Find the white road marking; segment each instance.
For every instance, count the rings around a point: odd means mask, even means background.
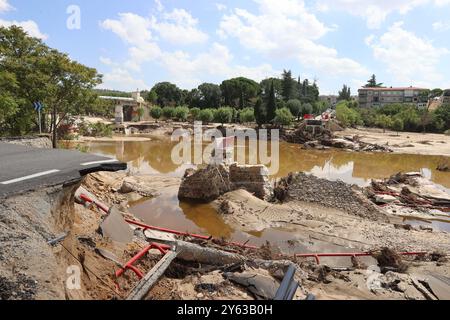
[[[82,162],[81,166],[85,166],[97,164],[107,163],[118,162],[118,160],[116,159],[111,159],[109,160],[96,161],[83,163]]]
[[[5,185],[7,185],[15,183],[22,181],[31,179],[58,172],[61,170],[53,169],[55,170],[50,170],[22,177],[6,181],[0,182],[0,184]]]

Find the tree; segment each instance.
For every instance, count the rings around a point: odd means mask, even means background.
[[[199,114],[199,118],[202,122],[206,124],[210,123],[214,119],[214,115],[211,109],[203,109],[205,110],[201,110]]]
[[[443,92],[444,92],[443,90],[439,88],[436,88],[430,91],[430,97],[431,99],[442,96]]]
[[[188,107],[180,106],[176,108],[175,107],[174,113],[174,117],[179,121],[186,121],[188,117],[189,113],[189,109]]]
[[[215,111],[214,118],[214,120],[222,124],[222,127],[225,123],[229,123],[232,121],[233,117],[233,109],[229,107],[221,107]]]
[[[282,95],[285,102],[289,101],[293,96],[294,86],[295,82],[293,78],[292,77],[292,72],[290,71],[284,70],[282,76]]]
[[[154,97],[156,97],[157,104],[162,107],[171,106],[175,106],[181,102],[182,98],[182,91],[176,85],[169,82],[159,82],[151,89],[150,93]]]
[[[444,131],[450,129],[450,104],[443,104],[436,109],[433,115],[433,122],[438,124],[439,130]]]
[[[355,126],[362,123],[362,120],[360,115],[356,109],[350,108],[348,106],[349,102],[347,101],[342,101],[337,104],[336,109],[336,116],[338,120],[342,125],[346,127],[351,126]]]
[[[269,94],[267,98],[266,107],[267,113],[267,117],[266,121],[268,122],[272,122],[274,119],[276,115],[276,109],[277,111],[276,105],[276,101],[274,89],[274,85],[272,84],[269,90]]]
[[[273,83],[275,92],[275,96],[278,100],[282,98],[282,80],[278,78],[270,77],[272,78],[267,78],[261,81],[260,85],[261,89],[261,96],[264,100],[265,99],[267,98],[270,91],[271,84]]]
[[[263,102],[261,98],[260,98],[256,101],[254,109],[254,114],[256,122],[258,125],[258,127],[260,127],[267,122],[267,111]]]
[[[224,80],[220,86],[220,88],[226,105],[237,108],[243,108],[252,106],[252,100],[256,98],[260,92],[261,89],[258,83],[250,79],[242,77]]]
[[[145,109],[143,107],[139,107],[137,111],[138,115],[139,121],[141,121],[145,114]]]
[[[151,108],[150,113],[151,117],[155,119],[157,123],[160,118],[161,118],[162,114],[162,110],[159,106],[155,106]]]
[[[163,116],[167,119],[171,119],[175,117],[175,108],[173,107],[167,106],[163,108],[162,111]]]
[[[203,108],[219,108],[221,104],[221,97],[222,93],[220,87],[218,85],[210,83],[204,83],[199,86],[198,87],[198,97],[200,106],[198,107]]]
[[[338,94],[338,101],[345,100],[350,101],[351,99],[351,91],[350,87],[349,87],[345,84],[344,84],[342,89]]]
[[[193,120],[197,120],[198,118],[198,116],[201,110],[200,108],[192,108],[191,110],[190,108],[190,113],[193,119]]]
[[[304,104],[303,104],[300,110],[300,115],[303,117],[308,114],[312,114],[313,112],[313,108],[311,104],[310,103],[306,103]]]
[[[429,111],[427,110],[422,110],[420,113],[420,120],[419,120],[423,130],[423,133],[426,133],[426,129],[428,125],[432,122],[432,117]]]
[[[292,99],[287,102],[286,106],[291,112],[293,116],[297,118],[298,121],[301,115],[302,105],[302,104],[300,100],[296,99]]]
[[[383,114],[379,114],[381,115],[377,115],[375,122],[377,126],[383,128],[383,133],[385,133],[386,129],[393,126],[393,122],[391,117]]]
[[[366,85],[363,87],[367,88],[371,88],[382,87],[383,85],[383,83],[377,83],[376,77],[374,73],[369,80],[368,80]]]
[[[1,103],[8,112],[3,113],[8,116],[0,126],[5,127],[10,134],[23,134],[31,132],[38,125],[33,107],[33,102],[40,101],[46,107],[44,111],[51,113],[51,129],[53,140],[53,148],[57,146],[57,130],[59,126],[70,114],[83,114],[88,106],[94,102],[97,96],[93,88],[101,83],[102,78],[95,69],[87,67],[71,59],[65,54],[50,48],[39,39],[28,36],[21,27],[13,26],[9,28],[0,27],[0,76],[3,80],[1,99]],[[5,79],[9,79],[10,83],[5,85]]]
[[[253,108],[246,108],[239,113],[239,118],[241,123],[248,123],[253,122],[255,121],[255,117]]]
[[[399,117],[397,116],[393,118],[391,125],[391,129],[397,131],[397,135],[399,135],[399,131],[402,131],[404,127],[404,125],[403,120]]]
[[[146,101],[152,104],[156,104],[158,100],[158,97],[156,91],[152,90],[148,92],[147,95],[144,96]]]
[[[290,125],[294,119],[293,116],[288,108],[284,108],[276,110],[276,115],[274,119],[274,123],[275,123],[281,126],[281,127]]]

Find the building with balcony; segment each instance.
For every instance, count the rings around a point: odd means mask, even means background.
[[[414,104],[422,108],[426,108],[428,103],[428,96],[421,94],[428,89],[415,87],[376,87],[374,88],[362,88],[358,90],[359,95],[358,96],[359,106],[363,108],[373,108],[380,107],[384,105],[397,103]]]

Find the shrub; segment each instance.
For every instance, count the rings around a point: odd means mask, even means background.
[[[288,101],[286,105],[287,107],[291,112],[291,114],[297,118],[299,118],[301,115],[302,104],[300,100],[296,99],[292,99]]]
[[[346,101],[341,101],[336,107],[336,116],[343,126],[355,126],[363,123],[361,119],[361,117],[359,113],[356,109],[350,108],[348,106],[348,102]]]
[[[190,114],[194,120],[198,120],[199,118],[198,119],[199,114],[201,111],[201,109],[199,108],[193,107],[195,108],[190,109]]]
[[[255,117],[253,108],[245,108],[240,112],[239,117],[241,123],[246,123],[253,122],[255,121]]]
[[[79,125],[79,134],[83,136],[96,137],[111,137],[113,132],[113,129],[111,125],[106,124],[99,122],[93,124],[84,122]]]
[[[171,119],[175,117],[175,108],[167,106],[163,108],[162,111],[163,116],[167,119]]]
[[[234,113],[233,109],[230,107],[221,107],[214,112],[214,120],[222,124],[223,125],[224,123],[228,123],[232,122]]]
[[[161,118],[162,114],[162,109],[158,106],[153,107],[150,111],[150,115],[156,120],[156,122]]]
[[[287,126],[291,124],[294,119],[293,116],[288,108],[283,108],[281,109],[277,109],[275,113],[276,115],[274,119],[274,122],[279,125],[282,126]]]
[[[174,116],[177,120],[182,121],[186,121],[188,117],[189,113],[189,109],[188,107],[180,106],[176,108],[175,108],[174,112]]]
[[[200,121],[201,121],[207,124],[207,123],[211,123],[209,122],[213,121],[214,117],[213,111],[210,109],[203,109],[205,110],[201,110],[198,117]]]

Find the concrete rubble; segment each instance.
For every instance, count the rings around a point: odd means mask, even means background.
[[[253,194],[257,197],[266,200],[272,199],[273,193],[273,189],[269,180],[269,174],[267,168],[263,165],[241,165],[233,164],[229,166],[221,164],[217,165],[210,165],[205,168],[196,170],[188,169],[183,177],[178,194],[180,199],[185,199],[207,201],[212,201],[224,194],[231,191],[239,189],[244,189]]]

